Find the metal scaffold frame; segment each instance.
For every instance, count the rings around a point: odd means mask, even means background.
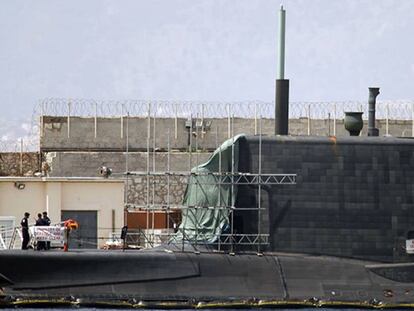
[[[258,173],[239,172],[235,170],[234,152],[234,116],[228,111],[229,124],[228,131],[229,138],[233,137],[233,141],[231,149],[231,171],[226,171],[222,169],[221,149],[219,149],[219,167],[218,172],[207,173],[198,171],[199,160],[198,139],[203,136],[198,127],[192,128],[189,137],[188,160],[188,171],[171,171],[171,130],[167,128],[167,171],[156,171],[156,116],[150,112],[158,109],[148,103],[147,132],[147,151],[146,170],[142,171],[129,170],[130,166],[126,163],[126,169],[125,173],[113,174],[122,176],[126,179],[125,213],[138,210],[146,212],[146,230],[139,230],[139,235],[145,240],[145,244],[151,247],[156,245],[158,240],[179,246],[183,252],[186,245],[190,245],[195,251],[199,251],[198,245],[215,246],[217,251],[227,250],[234,254],[236,246],[252,246],[256,248],[258,254],[262,252],[263,248],[269,241],[269,235],[261,230],[262,225],[261,214],[265,208],[262,207],[261,198],[262,186],[269,185],[296,185],[296,174],[276,174],[262,173],[262,116],[255,125],[255,129],[259,137],[258,160]],[[231,195],[231,205],[222,204],[221,191],[217,191],[219,205],[211,206],[189,206],[175,203],[171,199],[171,186],[182,182],[183,177],[188,182],[194,181],[197,185],[199,182],[197,178],[190,177],[208,176],[213,178],[212,183],[219,188],[224,185],[230,187],[231,194],[235,193],[235,187],[245,185],[254,185],[257,189],[257,205],[246,208],[236,208],[235,197]],[[213,210],[227,210],[230,227],[228,232],[222,232],[215,236],[215,243],[203,243],[203,232],[197,232],[200,224],[196,224],[196,239],[191,239],[186,236],[186,226],[185,222],[180,228],[175,228],[173,233],[170,227],[170,221],[174,221],[171,215],[173,211],[184,210],[194,215],[197,211],[202,209]],[[257,211],[257,233],[247,233],[235,232],[234,225],[234,214],[240,211]],[[128,196],[129,179],[135,177],[141,177],[145,179],[146,189],[146,199],[141,203],[130,203]],[[155,232],[155,212],[162,212],[166,214],[167,224],[167,232]],[[166,183],[167,192],[166,201],[161,203],[156,202],[156,187]],[[128,161],[128,125],[126,131],[127,144],[126,153],[126,162]],[[175,239],[177,232],[182,234],[180,240]],[[221,148],[218,142],[217,128],[216,137],[216,147]],[[200,117],[197,113],[196,125]],[[193,172],[192,167],[198,168]],[[190,118],[192,123],[192,114]],[[194,148],[196,152],[194,157]]]

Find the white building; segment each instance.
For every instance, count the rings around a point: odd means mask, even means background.
[[[81,248],[95,248],[103,245],[113,231],[119,231],[124,224],[124,211],[123,207],[124,197],[124,185],[123,180],[96,178],[46,177],[0,177],[0,228],[9,228],[19,226],[25,212],[30,212],[29,224],[34,224],[38,214],[47,211],[53,224],[69,218],[77,220],[80,227],[73,236],[72,245]]]

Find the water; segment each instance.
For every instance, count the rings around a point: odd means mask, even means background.
[[[176,311],[202,310],[207,311],[238,311],[243,310],[256,311],[260,311],[273,310],[277,309],[277,311],[298,311],[298,309],[304,311],[351,311],[349,310],[356,311],[362,311],[373,310],[375,309],[359,308],[361,309],[355,308],[313,308],[250,308],[242,309],[244,308],[230,309],[227,308],[223,309],[170,309]],[[100,308],[87,308],[69,307],[67,308],[17,308],[17,309],[21,309],[27,311],[54,310],[58,310],[67,311],[73,309],[81,311],[106,310],[107,311],[133,310],[136,309],[126,309],[118,308],[114,309]],[[148,311],[164,311],[169,309],[142,309],[138,308],[135,310]],[[394,309],[393,307],[392,311],[404,311],[408,309]],[[5,310],[17,310],[14,308],[0,308],[0,309]]]

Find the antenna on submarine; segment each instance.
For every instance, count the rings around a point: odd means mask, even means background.
[[[284,79],[285,59],[285,30],[286,12],[283,6],[283,4],[280,5],[279,18],[279,26],[278,47],[278,72],[277,79]]]
[[[279,12],[279,25],[278,48],[278,72],[276,81],[275,104],[275,135],[288,135],[289,107],[289,80],[284,78],[285,70],[285,35],[286,15],[286,11],[283,6],[283,4],[281,4]]]

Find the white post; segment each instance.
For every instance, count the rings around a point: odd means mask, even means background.
[[[262,160],[262,116],[260,116],[260,123],[259,144],[259,152],[258,161],[259,159],[258,168],[258,255],[261,254],[261,247],[260,243],[261,235],[261,188]]]
[[[231,136],[231,121],[230,108],[230,104],[227,105],[228,111],[228,138],[232,137]]]
[[[232,114],[231,121],[231,137],[234,137],[234,114]]]
[[[175,129],[175,140],[179,139],[178,138],[178,104],[175,104],[175,121],[174,119],[175,123],[174,122]]]
[[[232,125],[232,135],[231,156],[231,205],[230,209],[231,215],[231,250],[230,254],[234,256],[234,246],[233,244],[235,240],[234,237],[234,221],[235,201],[235,195],[234,197],[235,189],[234,185],[235,163],[234,143],[233,128],[233,122]]]
[[[328,112],[328,136],[331,136],[331,126],[330,128],[331,124],[331,114],[332,113]]]
[[[255,103],[254,118],[254,134],[257,135],[257,103]]]
[[[308,104],[308,117],[307,132],[308,136],[311,135],[311,119],[310,121],[311,115],[311,111],[310,104]]]
[[[44,135],[44,112],[45,114],[44,109],[44,103],[42,100],[41,104],[41,108],[40,125],[40,137],[43,137]]]
[[[125,162],[125,173],[127,174],[126,177],[125,192],[125,196],[124,200],[125,204],[128,204],[128,197],[129,179],[129,173],[128,175],[129,169],[129,114],[128,112],[126,123],[126,143]]]
[[[94,137],[96,140],[97,136],[97,112],[98,114],[97,109],[97,103],[95,103],[95,109],[94,124]]]
[[[48,215],[50,214],[49,211],[49,204],[50,206],[49,199],[49,194],[46,194],[46,211]]]
[[[389,134],[389,103],[387,103],[386,108],[386,136],[390,135]]]
[[[203,104],[202,103],[201,119],[201,137],[203,140],[204,136],[204,130],[205,132],[204,125],[204,113],[205,105]]]
[[[69,100],[68,104],[68,108],[67,121],[67,138],[70,138],[70,123],[71,107],[71,103]]]
[[[20,142],[20,175],[23,175],[23,140],[21,137]]]
[[[124,112],[124,104],[121,104],[121,119],[120,117],[121,125],[121,129],[120,136],[121,134],[121,139],[123,139],[124,133],[123,134],[124,130],[124,122],[123,118]]]

